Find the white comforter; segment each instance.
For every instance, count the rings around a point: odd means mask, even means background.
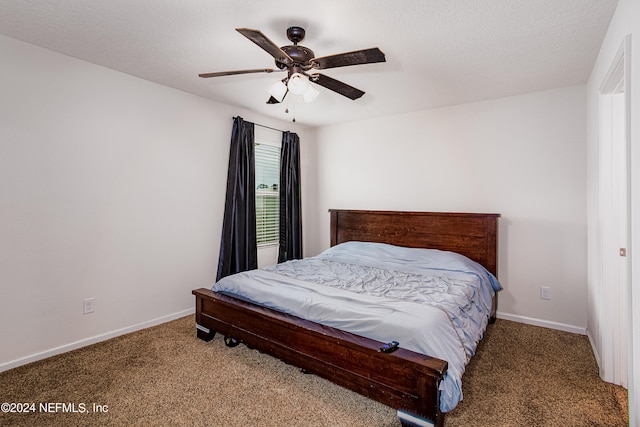
[[[309,320],[383,342],[398,341],[401,347],[448,361],[448,370],[441,384],[441,411],[447,412],[453,409],[462,398],[461,380],[465,367],[482,337],[490,315],[492,295],[501,288],[496,278],[480,265],[459,254],[435,250],[407,248],[378,243],[348,242],[333,247],[315,257],[287,262],[262,269],[245,272],[223,278],[213,286],[212,290],[231,294],[246,300]]]

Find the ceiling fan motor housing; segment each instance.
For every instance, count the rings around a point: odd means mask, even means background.
[[[311,68],[310,60],[316,57],[315,56],[314,52],[310,49],[306,47],[297,45],[290,45],[281,47],[282,51],[284,51],[293,61],[294,65],[301,66],[304,70]],[[275,63],[278,68],[283,69],[287,68],[287,65],[277,60],[276,59]]]
[[[281,48],[294,62],[293,66],[298,66],[306,70],[310,69],[310,60],[315,57],[313,51],[306,47],[296,45],[304,39],[306,33],[303,28],[296,26],[292,26],[287,29],[287,37],[294,45],[282,46]],[[278,68],[283,69],[287,68],[287,65],[281,62],[276,59],[275,63]]]

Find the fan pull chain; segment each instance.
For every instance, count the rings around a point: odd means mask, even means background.
[[[293,104],[292,111],[293,109],[293,115],[292,122],[295,123],[296,121],[295,117],[296,113],[296,107],[297,99],[294,99]]]
[[[295,115],[295,100],[293,103],[292,112],[293,116],[292,121],[294,123],[296,122]],[[285,110],[285,114],[289,114],[289,99],[286,99]]]

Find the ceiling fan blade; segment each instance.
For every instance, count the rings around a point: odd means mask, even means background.
[[[199,77],[205,78],[214,77],[233,75],[243,74],[260,73],[271,73],[275,71],[281,71],[270,68],[266,69],[254,69],[240,70],[230,71],[216,72],[199,74]]]
[[[347,84],[322,74],[315,74],[310,76],[310,80],[315,83],[351,99],[354,100],[359,98],[366,93]]]
[[[266,103],[269,104],[278,104],[284,101],[284,100],[289,92],[288,89],[287,90],[284,94],[280,100],[279,100],[275,97],[272,94]]]
[[[380,62],[386,62],[385,55],[378,47],[367,49],[343,53],[312,59],[313,68],[318,69],[323,69],[355,65]]]
[[[262,33],[261,31],[247,28],[236,28],[236,30],[267,52],[279,62],[289,65],[289,64],[293,64],[293,59],[279,47]]]

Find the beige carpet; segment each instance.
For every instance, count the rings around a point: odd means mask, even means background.
[[[195,338],[194,318],[190,316],[163,325],[117,338],[21,367],[0,374],[0,401],[6,402],[35,403],[35,413],[0,413],[0,425],[49,426],[135,426],[170,425],[225,426],[400,426],[394,410],[332,384],[313,375],[305,375],[296,368],[241,345],[235,348],[226,348],[220,335],[208,344]],[[446,426],[627,426],[626,390],[599,380],[595,361],[587,337],[499,320],[490,326],[477,354],[468,367],[464,377],[464,401],[446,417]],[[39,403],[49,403],[48,409],[58,412],[43,413]],[[94,404],[100,406],[108,412],[94,412]],[[71,408],[81,412],[64,413]]]

